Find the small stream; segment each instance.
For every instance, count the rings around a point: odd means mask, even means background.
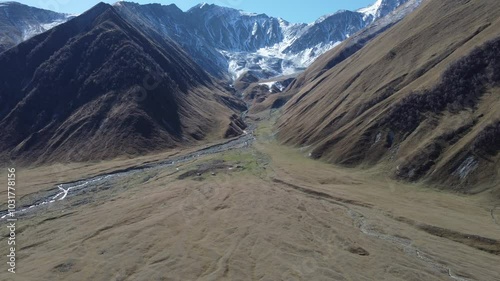
[[[184,163],[203,156],[225,152],[230,150],[243,148],[249,146],[255,139],[253,132],[253,128],[249,128],[244,134],[237,138],[224,143],[211,146],[185,155],[173,157],[157,163],[143,165],[113,172],[74,182],[59,184],[46,192],[46,194],[36,201],[21,207],[16,210],[16,216],[29,211],[36,211],[38,207],[56,203],[56,202],[64,200],[73,194],[77,194],[86,189],[89,189],[98,185],[120,178],[143,172],[177,166],[179,164]],[[7,209],[0,211],[0,221],[5,220],[9,214]]]
[[[446,274],[452,279],[458,281],[473,281],[472,279],[468,279],[458,276],[453,273],[452,269],[442,264],[435,260],[431,257],[423,252],[413,245],[411,240],[387,234],[382,233],[372,228],[370,228],[364,216],[360,213],[349,208],[348,207],[348,212],[350,216],[354,221],[357,227],[366,235],[374,237],[397,245],[403,248],[403,251],[408,255],[419,259],[423,261],[441,273]]]

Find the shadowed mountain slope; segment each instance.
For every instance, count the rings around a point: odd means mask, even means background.
[[[173,43],[163,39],[161,43],[146,36],[127,23],[111,6],[101,3],[82,15],[47,32],[39,35],[5,52],[0,55],[0,124],[5,132],[0,137],[0,150],[4,156],[22,160],[39,161],[89,160],[115,157],[119,155],[134,155],[222,137],[228,134],[227,130],[237,133],[239,127],[234,124],[240,111],[244,109],[244,105],[233,98]]]
[[[319,71],[305,79],[298,93],[288,102],[280,119],[278,136],[283,142],[299,146],[310,146],[311,156],[330,162],[351,166],[371,167],[375,165],[397,178],[412,181],[428,181],[445,185],[464,192],[475,192],[494,187],[498,195],[499,149],[500,135],[498,129],[500,100],[499,96],[500,68],[499,52],[500,44],[500,8],[495,0],[480,1],[426,0],[418,10],[374,39],[352,55],[329,68],[324,66],[324,61],[332,61],[339,55],[337,50],[332,50],[310,67]]]

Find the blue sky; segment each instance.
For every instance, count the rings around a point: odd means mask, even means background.
[[[355,10],[372,4],[376,0],[277,0],[214,0],[216,1],[190,0],[133,0],[132,2],[169,4],[174,3],[184,11],[201,2],[213,3],[222,6],[230,7],[243,10],[248,12],[263,13],[276,17],[281,17],[291,22],[303,22],[308,23],[314,21],[322,15],[329,14],[341,9]],[[73,13],[80,13],[88,9],[100,1],[96,0],[14,0],[28,5],[60,12]],[[117,1],[116,0],[103,2],[113,3]]]

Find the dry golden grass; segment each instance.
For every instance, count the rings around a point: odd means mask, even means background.
[[[152,153],[142,156],[133,158],[129,157],[121,156],[111,160],[106,160],[90,162],[66,163],[61,163],[39,166],[19,166],[15,164],[2,163],[0,175],[6,179],[7,173],[7,168],[16,168],[17,183],[20,187],[17,191],[16,196],[21,199],[26,196],[27,198],[41,192],[44,192],[52,188],[57,184],[71,182],[89,178],[100,175],[154,163],[176,156],[187,154],[200,149],[230,141],[231,139],[211,142],[206,145],[197,147],[190,147],[182,149],[173,149],[158,153]],[[7,190],[0,190],[0,196],[7,196]],[[5,209],[5,202],[0,202],[0,206]]]
[[[110,186],[97,186],[88,193],[72,197],[20,219],[18,233],[18,272],[16,276],[0,273],[0,280],[257,280],[451,280],[445,269],[450,268],[453,276],[464,276],[472,280],[497,280],[500,257],[450,239],[438,237],[421,230],[417,226],[424,223],[462,233],[473,234],[499,240],[500,227],[491,219],[488,199],[483,196],[466,197],[396,182],[380,176],[380,171],[340,168],[309,159],[300,151],[278,145],[271,140],[272,126],[264,124],[257,132],[259,141],[251,148],[214,155],[181,165],[178,173],[174,167],[150,171],[121,178]],[[201,176],[192,176],[182,180],[177,179],[181,173],[198,169],[201,164],[206,172]],[[227,169],[214,165],[216,175],[211,175],[210,166],[218,160],[232,167],[240,165],[241,169]],[[100,168],[81,166],[78,173],[91,174]],[[103,171],[110,171],[112,164],[101,165]],[[43,169],[32,175],[39,177]],[[1,251],[7,250],[2,242]]]

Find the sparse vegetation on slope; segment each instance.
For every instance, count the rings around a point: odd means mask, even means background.
[[[500,37],[499,37],[475,49],[468,55],[455,62],[443,73],[441,82],[432,88],[418,92],[414,92],[403,98],[401,102],[393,106],[391,111],[384,120],[380,124],[390,124],[390,127],[403,132],[411,132],[417,128],[423,119],[422,115],[427,112],[439,113],[445,110],[455,113],[465,109],[475,107],[479,99],[485,92],[488,87],[493,87],[500,83]]]
[[[474,150],[479,151],[483,151],[492,156],[495,156],[500,150],[500,120],[497,121],[488,126],[480,133],[479,133],[474,142],[473,145]]]
[[[374,167],[395,178],[414,182],[419,181],[468,193],[473,193],[491,189],[496,190],[494,194],[500,194],[498,169],[500,161],[498,154],[498,140],[496,127],[500,114],[496,109],[500,106],[499,86],[500,81],[500,32],[496,27],[500,22],[500,8],[495,0],[478,1],[428,0],[417,11],[383,32],[349,57],[339,61],[339,50],[332,50],[311,66],[284,94],[295,95],[285,106],[277,126],[279,139],[285,143],[307,148],[313,158],[347,166]],[[328,69],[328,61],[333,61],[333,67]]]

